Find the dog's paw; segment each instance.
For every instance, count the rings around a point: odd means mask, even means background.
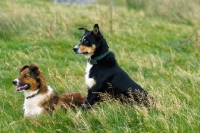
[[[82,108],[83,109],[81,110],[86,112],[87,110],[84,105]]]

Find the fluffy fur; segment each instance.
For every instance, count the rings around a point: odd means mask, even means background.
[[[138,84],[130,78],[126,72],[119,67],[117,63],[114,55],[113,52],[110,52],[106,40],[100,32],[98,24],[95,24],[92,31],[87,30],[89,29],[83,28],[79,28],[79,30],[83,30],[85,32],[84,33],[80,40],[80,43],[73,48],[74,52],[77,54],[83,54],[88,60],[86,69],[85,82],[88,87],[88,93],[85,104],[84,109],[86,109],[90,107],[96,102],[100,100],[98,93],[102,93],[106,92],[110,94],[115,98],[122,94],[123,95],[127,97],[132,97],[136,102],[140,104],[142,100],[140,99],[145,99],[144,97],[148,97],[148,93]],[[137,94],[133,93],[137,91]],[[110,87],[108,86],[112,86],[112,88]],[[131,90],[131,94],[130,96],[130,92]]]
[[[23,107],[24,111],[24,117],[33,117],[39,115],[43,113],[51,112],[61,107],[65,109],[69,108],[73,108],[76,106],[82,106],[85,101],[85,96],[79,93],[70,93],[70,92],[62,94],[57,93],[49,86],[47,86],[45,78],[43,74],[39,69],[37,65],[33,64],[31,65],[26,65],[20,68],[20,74],[18,78],[14,80],[13,79],[13,83],[16,87],[16,90],[20,92],[24,92],[25,99]]]

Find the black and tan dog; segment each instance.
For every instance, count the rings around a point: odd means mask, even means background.
[[[116,97],[122,94],[125,96],[129,97],[133,97],[133,98],[135,102],[140,104],[147,96],[148,98],[148,93],[139,85],[129,77],[127,73],[119,67],[117,63],[113,53],[109,51],[109,48],[107,44],[106,40],[100,32],[98,24],[95,24],[92,31],[90,31],[85,28],[79,28],[79,30],[83,30],[85,32],[84,33],[80,40],[80,43],[73,48],[74,52],[77,54],[83,54],[88,59],[87,63],[85,79],[85,82],[88,87],[88,93],[85,104],[85,109],[89,108],[92,105],[96,102],[100,100],[100,98],[97,93],[102,93],[107,92]],[[112,87],[112,89],[111,90],[108,86],[109,83]],[[131,90],[131,94],[130,96],[130,92]]]
[[[61,107],[65,109],[69,108],[73,108],[76,106],[81,106],[84,104],[86,97],[79,93],[72,93],[70,92],[62,94],[57,93],[49,86],[47,86],[45,78],[43,73],[41,72],[36,64],[31,64],[33,65],[26,65],[20,68],[20,74],[18,78],[14,80],[13,79],[13,83],[16,87],[16,90],[20,92],[24,92],[25,98],[23,109],[24,109],[24,117],[34,117],[43,113],[46,113],[51,112]]]

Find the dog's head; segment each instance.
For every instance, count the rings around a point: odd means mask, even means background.
[[[83,54],[88,58],[99,56],[99,55],[108,51],[108,46],[106,41],[100,31],[98,24],[95,24],[92,31],[90,31],[85,28],[79,28],[79,30],[83,30],[84,32],[84,33],[80,39],[80,43],[73,48],[73,49],[76,54]]]
[[[12,83],[16,86],[16,90],[19,91],[24,91],[28,90],[33,91],[37,90],[40,86],[42,81],[43,82],[44,82],[44,78],[43,75],[39,70],[38,66],[34,64],[30,65],[29,67],[29,65],[25,65],[20,68],[20,73],[18,78],[12,81]]]

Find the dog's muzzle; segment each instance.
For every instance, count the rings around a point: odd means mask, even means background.
[[[26,83],[21,84],[18,80],[19,79],[16,79],[12,81],[13,85],[17,86],[16,87],[17,92],[18,91],[27,90],[30,88],[30,84],[26,84]]]

